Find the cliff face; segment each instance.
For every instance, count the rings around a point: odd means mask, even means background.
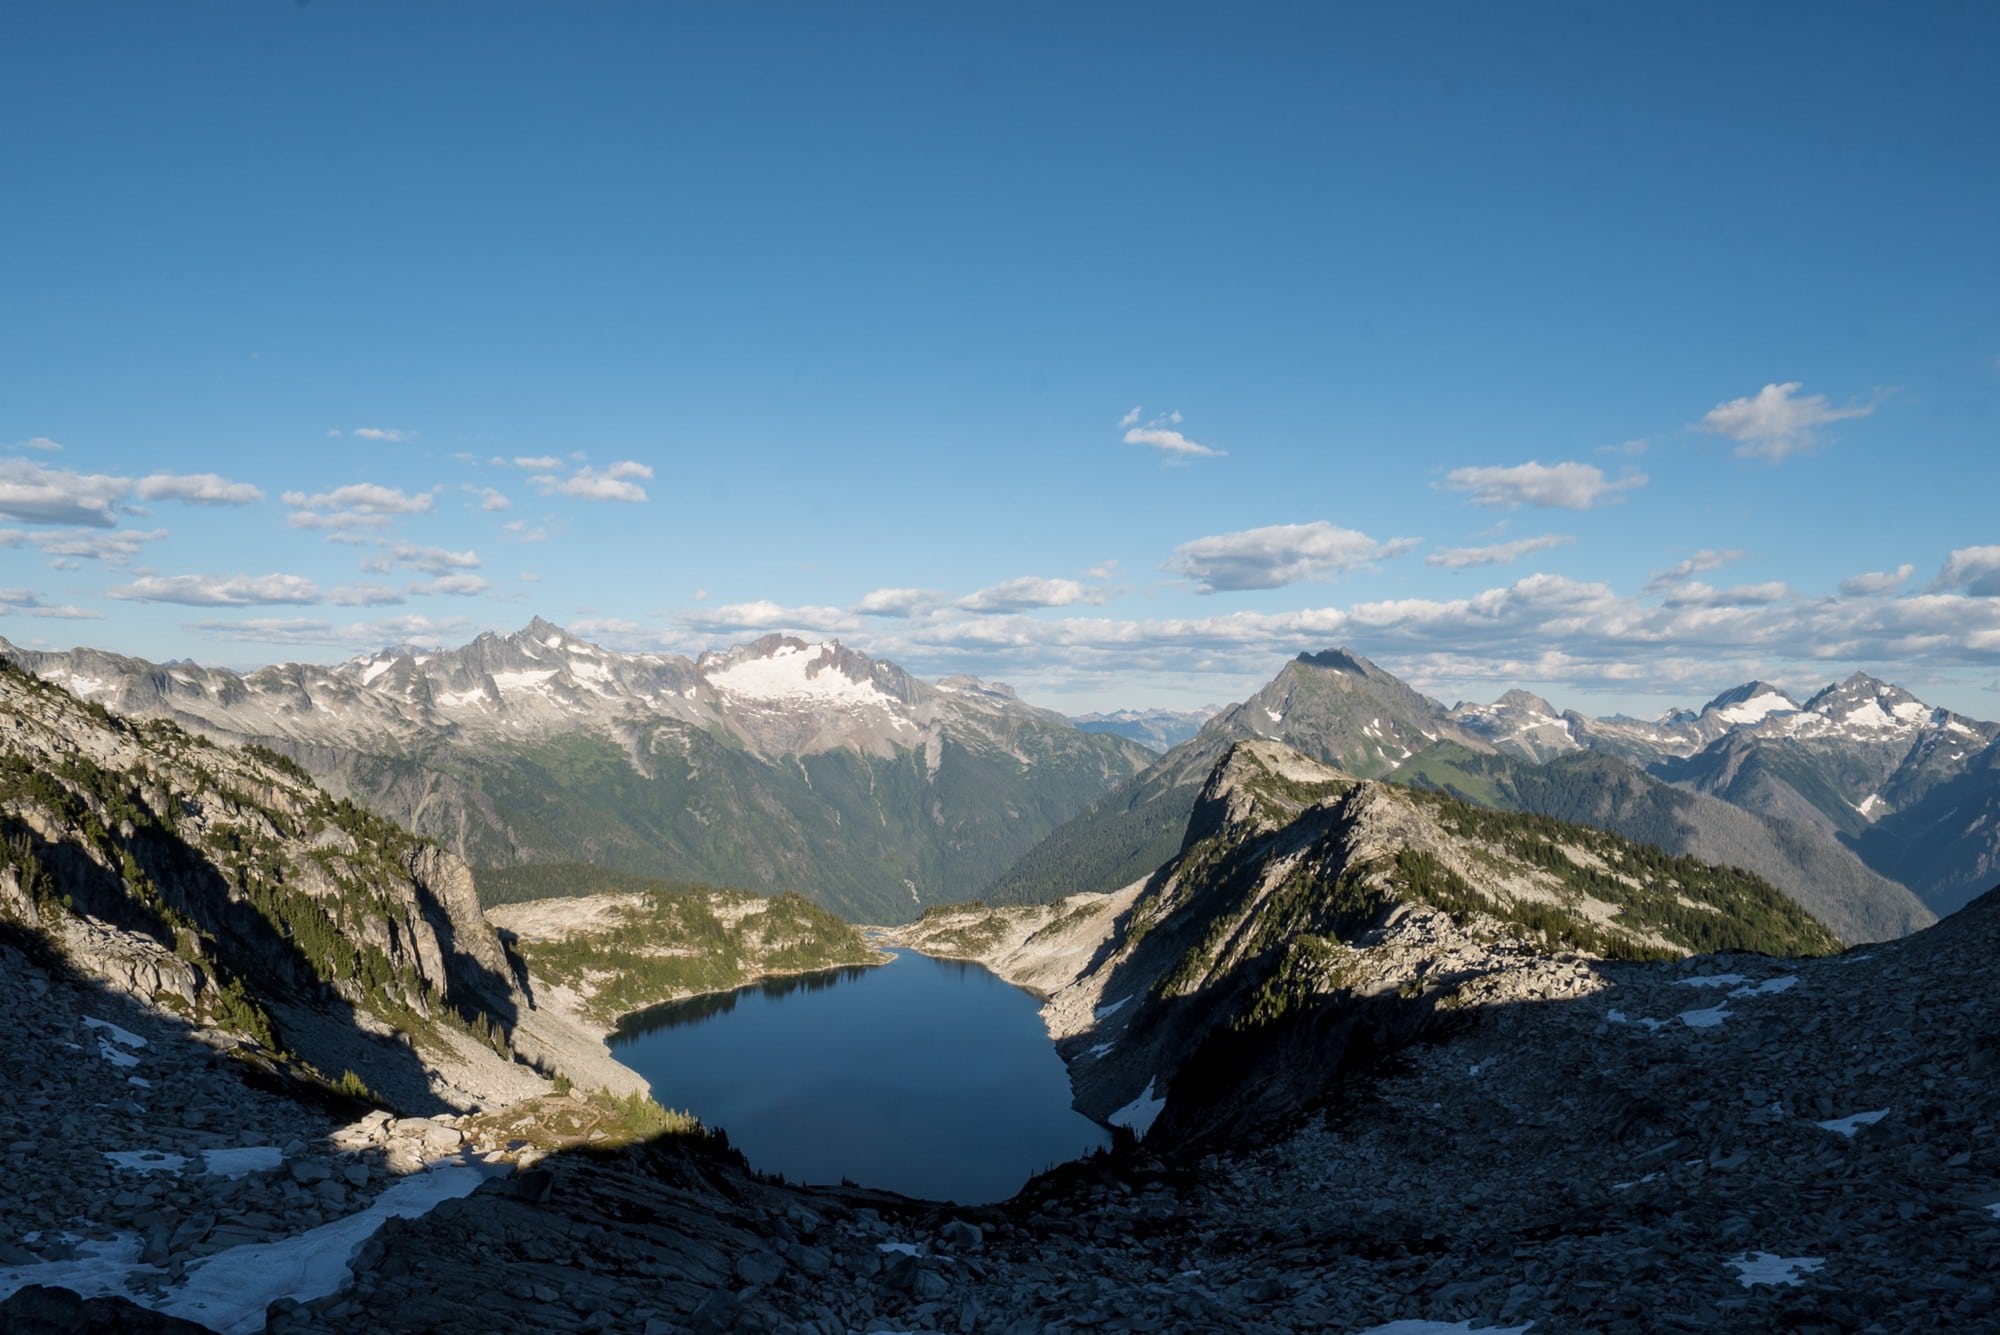
[[[409,1107],[470,1106],[533,1093],[543,1084],[534,1064],[633,1084],[574,1034],[555,1032],[536,1014],[513,961],[480,911],[471,873],[456,856],[320,789],[297,765],[270,751],[221,747],[164,722],[132,723],[13,668],[0,669],[0,914],[46,938],[81,971],[141,1001],[242,1037],[270,1053],[289,1053],[331,1081],[348,1072],[392,1101]]]

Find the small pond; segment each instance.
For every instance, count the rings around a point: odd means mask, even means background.
[[[656,1099],[724,1129],[755,1168],[798,1182],[833,1183],[849,1180],[914,1196],[972,1204],[1006,1199],[1035,1173],[1110,1143],[1103,1128],[1071,1109],[1068,1076],[1040,1021],[1036,999],[981,967],[902,951],[891,963],[772,980],[735,991],[670,1003],[626,1018],[610,1041],[616,1057],[651,1081]]]

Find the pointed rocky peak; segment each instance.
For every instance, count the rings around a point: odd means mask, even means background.
[[[1907,690],[1857,670],[1842,682],[1826,687],[1805,703],[1804,711],[1820,715],[1842,731],[1858,733],[1881,733],[1911,730],[1929,722],[1934,711]]]
[[[1770,683],[1754,680],[1717,695],[1704,706],[1696,717],[1705,717],[1733,726],[1741,726],[1757,723],[1774,714],[1799,712],[1800,706],[1788,694]]]
[[[1189,845],[1213,836],[1227,826],[1246,826],[1259,831],[1277,828],[1291,822],[1301,811],[1322,801],[1344,795],[1360,781],[1355,776],[1309,758],[1287,744],[1268,738],[1235,741],[1214,765],[1191,813],[1186,841]]]
[[[1501,695],[1496,703],[1514,710],[1545,715],[1553,718],[1560,716],[1548,700],[1525,690],[1516,688],[1509,690]]]
[[[1333,672],[1349,673],[1360,677],[1383,678],[1391,676],[1366,659],[1344,648],[1330,648],[1316,653],[1301,652],[1293,662],[1307,666]]]

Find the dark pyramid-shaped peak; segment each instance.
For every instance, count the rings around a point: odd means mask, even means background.
[[[1314,653],[1300,653],[1295,661],[1304,665],[1327,670],[1345,672],[1363,676],[1380,676],[1387,675],[1369,661],[1343,648],[1331,648]]]

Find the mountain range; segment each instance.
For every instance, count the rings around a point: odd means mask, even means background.
[[[538,618],[513,635],[484,634],[458,649],[393,648],[330,666],[285,663],[245,674],[182,663],[163,664],[85,649],[55,655],[0,644],[1,655],[121,715],[168,719],[214,738],[261,743],[296,760],[331,789],[443,844],[477,867],[566,862],[767,890],[796,889],[856,920],[898,921],[929,903],[974,896],[1043,836],[1152,759],[1148,750],[1122,737],[1083,732],[1061,715],[1022,703],[1008,687],[959,676],[933,685],[841,645],[773,636],[697,658],[606,650]]]
[[[1926,904],[1887,869],[1913,866],[1922,855],[1907,845],[1883,846],[1876,866],[1864,861],[1862,841],[1811,811],[1752,801],[1748,790],[1704,786],[1690,777],[1704,757],[1780,730],[1812,764],[1872,777],[1885,766],[1917,776],[1927,764],[1957,766],[1956,751],[1986,744],[2000,729],[1917,706],[1894,695],[1873,713],[1851,703],[1866,678],[1824,692],[1805,708],[1760,683],[1726,693],[1705,707],[1651,723],[1586,719],[1517,690],[1491,705],[1445,707],[1350,650],[1301,654],[1250,699],[1216,715],[1202,730],[1048,837],[987,892],[992,902],[1038,902],[1083,890],[1109,891],[1144,876],[1173,854],[1202,783],[1231,743],[1251,738],[1272,737],[1346,773],[1437,788],[1474,802],[1589,824],[1681,854],[1752,870],[1783,889],[1847,941],[1900,936],[1934,920],[1939,909]],[[1913,777],[1903,786],[1942,795],[1916,815],[1957,834],[1949,855],[1922,867],[1924,888],[1951,903],[1939,887],[1975,884],[1992,857],[1988,827],[1977,825],[1975,779],[1954,788],[1922,787]],[[1933,836],[1920,851],[1932,854],[1944,842]],[[1937,746],[1940,738],[1964,740],[1965,747]],[[1898,795],[1904,790],[1885,781],[1878,791]]]
[[[538,618],[511,635],[485,634],[456,649],[391,648],[329,666],[282,664],[244,673],[81,650],[44,654],[0,642],[0,654],[121,714],[168,719],[215,738],[262,743],[298,761],[320,781],[486,868],[578,864],[769,891],[796,889],[855,920],[906,921],[931,904],[974,898],[1024,903],[1128,884],[1174,854],[1199,787],[1232,742],[1270,736],[1358,778],[1390,778],[1481,802],[1584,823],[1767,877],[1851,942],[1905,934],[1968,900],[2000,870],[2000,726],[1928,706],[1905,690],[1859,673],[1801,700],[1754,680],[1656,720],[1590,718],[1521,690],[1448,707],[1345,648],[1300,655],[1246,701],[1220,709],[1119,711],[1073,719],[1022,702],[1009,687],[962,675],[932,683],[841,644],[774,636],[697,657],[611,651]]]

